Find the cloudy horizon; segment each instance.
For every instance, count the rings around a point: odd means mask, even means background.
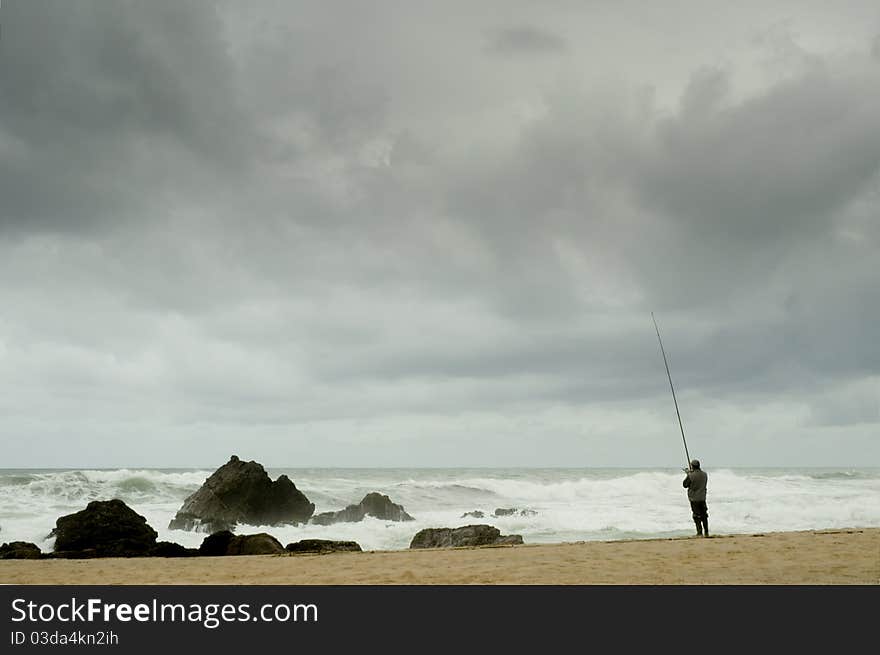
[[[675,3],[485,2],[410,3],[173,1],[4,2],[0,14],[0,467],[213,467],[235,454],[273,467],[681,466],[685,456],[651,312],[661,328],[690,452],[712,468],[727,466],[880,466],[880,275],[880,6],[866,2]]]

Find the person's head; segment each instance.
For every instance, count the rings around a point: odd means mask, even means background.
[[[691,468],[696,469],[700,469],[700,464],[699,460],[695,459],[694,459],[690,461],[691,467]]]

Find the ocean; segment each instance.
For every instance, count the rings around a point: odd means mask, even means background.
[[[473,469],[274,469],[266,467],[272,479],[285,472],[316,507],[316,513],[341,509],[373,491],[384,493],[417,519],[403,524],[368,518],[361,522],[326,526],[238,526],[237,533],[269,532],[285,544],[307,538],[354,540],[365,550],[406,550],[415,532],[428,527],[452,527],[484,522],[498,527],[502,534],[520,534],[526,543],[538,543],[676,537],[692,534],[693,526],[680,469],[539,469],[535,468]],[[880,526],[880,468],[709,468],[709,531],[721,534]],[[81,510],[91,501],[118,498],[145,517],[161,539],[196,548],[207,535],[203,533],[171,530],[166,527],[187,496],[195,491],[214,470],[206,469],[148,469],[72,470],[0,469],[0,542],[27,541],[36,543],[44,552],[52,550],[53,540],[48,536],[58,517]],[[499,508],[519,510],[511,516],[491,516]],[[484,518],[463,517],[464,512],[483,511]]]

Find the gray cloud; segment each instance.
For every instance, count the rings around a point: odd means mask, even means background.
[[[493,34],[486,48],[488,52],[505,55],[562,53],[568,49],[565,39],[551,32],[531,26],[518,26],[500,30]]]
[[[866,187],[880,169],[880,95],[875,91],[880,81],[880,71],[870,70],[863,74],[820,69],[779,85],[763,95],[734,106],[725,104],[723,75],[718,74],[696,78],[685,92],[680,113],[660,124],[657,144],[639,183],[647,194],[646,202],[659,205],[694,229],[715,234],[723,240],[771,241],[827,230],[835,211]]]
[[[70,3],[40,2],[27,4],[15,3],[4,9],[5,33],[0,48],[0,140],[9,154],[0,159],[4,206],[3,227],[34,227],[75,231],[84,224],[116,223],[155,203],[159,191],[190,193],[208,178],[215,185],[208,171],[238,172],[246,158],[247,124],[238,110],[227,58],[213,6],[206,3],[116,3],[111,7],[96,2]]]
[[[870,328],[880,320],[875,267],[880,244],[879,74],[862,14],[829,35],[825,19],[805,13],[782,53],[751,37],[779,18],[743,8],[708,29],[727,50],[710,56],[701,35],[643,32],[598,8],[553,7],[554,24],[597,25],[595,38],[576,43],[531,27],[492,33],[493,54],[565,52],[567,57],[509,59],[480,50],[499,7],[414,9],[407,3],[356,8],[322,3],[241,5],[197,3],[21,4],[5,7],[0,56],[0,300],[0,441],[24,435],[44,452],[87,453],[109,466],[137,453],[164,465],[222,459],[243,434],[254,435],[254,457],[334,466],[342,443],[349,463],[388,465],[403,444],[418,464],[490,464],[502,443],[509,462],[532,463],[532,437],[548,446],[547,462],[574,463],[584,446],[608,453],[608,463],[629,464],[634,442],[653,454],[650,438],[670,428],[668,388],[649,313],[656,311],[689,427],[713,436],[714,459],[756,464],[737,445],[778,439],[778,453],[799,452],[803,463],[822,464],[827,449],[797,449],[808,432],[858,445],[867,461],[877,460],[872,393],[880,376],[880,353]],[[535,25],[543,20],[529,4],[506,4],[513,25]],[[801,34],[844,39],[824,51],[798,43]],[[38,451],[16,446],[10,465],[40,465]],[[464,447],[442,451],[430,444],[448,438]],[[153,439],[153,456],[137,445]],[[671,36],[680,47],[667,58]]]

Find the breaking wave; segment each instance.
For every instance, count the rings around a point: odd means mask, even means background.
[[[396,524],[368,518],[359,523],[324,526],[239,526],[238,532],[268,531],[284,543],[305,538],[351,539],[372,550],[407,548],[414,533],[425,527],[455,526],[478,522],[492,523],[506,534],[521,534],[527,543],[678,536],[691,533],[690,512],[681,483],[682,473],[674,469],[275,469],[269,475],[287,474],[316,506],[316,512],[335,510],[359,501],[367,492],[379,491],[404,507],[417,521]],[[709,520],[715,533],[729,533],[857,527],[880,527],[880,469],[709,469]],[[52,545],[48,535],[59,516],[78,511],[91,501],[119,498],[144,516],[163,539],[198,547],[205,534],[167,529],[168,524],[187,496],[196,491],[212,471],[206,470],[113,469],[107,470],[0,470],[0,541],[33,541],[47,551]],[[519,510],[507,516],[493,516],[498,508]],[[483,512],[483,519],[463,515],[475,511]]]

